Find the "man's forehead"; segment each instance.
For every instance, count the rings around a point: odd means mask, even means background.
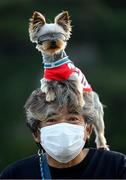
[[[77,114],[75,115],[81,115],[81,113],[79,113],[76,109],[74,110],[67,109],[66,107],[60,108],[58,106],[58,108],[55,106],[52,106],[48,107],[48,108],[46,112],[46,118],[48,118],[54,116],[60,116],[70,114],[75,114],[73,115]]]

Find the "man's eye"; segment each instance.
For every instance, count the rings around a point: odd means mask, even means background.
[[[76,117],[72,117],[67,120],[71,121],[75,122],[73,121],[78,121],[80,120]]]

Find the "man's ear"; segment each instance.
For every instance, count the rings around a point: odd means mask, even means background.
[[[40,13],[36,11],[35,11],[29,21],[29,32],[30,38],[32,42],[36,42],[36,35],[40,28],[41,27],[45,25],[46,21],[44,16]]]
[[[62,26],[63,29],[67,32],[71,32],[71,30],[72,30],[70,17],[68,11],[63,11],[63,12],[59,14],[56,16],[54,22],[55,20],[55,24],[56,23],[61,26]]]
[[[90,135],[91,137],[93,127],[92,124],[88,124],[86,125],[85,134],[85,141],[90,139]]]
[[[41,132],[37,131],[33,133],[32,134],[34,139],[36,143],[40,143],[40,133]]]

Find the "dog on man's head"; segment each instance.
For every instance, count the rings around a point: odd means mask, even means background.
[[[75,88],[78,92],[78,99],[79,97],[78,105],[85,109],[85,113],[87,110],[87,114],[91,113],[90,119],[93,124],[96,136],[96,142],[97,148],[104,148],[109,150],[106,140],[105,135],[105,127],[103,118],[104,116],[103,106],[99,99],[99,97],[97,93],[93,91],[85,76],[80,69],[76,67],[66,54],[65,50],[67,43],[70,38],[72,29],[70,17],[68,11],[64,11],[57,15],[54,19],[54,23],[47,23],[44,15],[39,12],[35,11],[32,16],[29,23],[29,30],[30,40],[34,43],[36,43],[36,47],[41,53],[43,57],[44,71],[44,76],[41,80],[41,89],[46,95],[46,100],[50,102],[54,100],[56,96],[54,89],[57,89],[55,81],[59,82],[64,81],[69,81],[69,83],[73,83]]]

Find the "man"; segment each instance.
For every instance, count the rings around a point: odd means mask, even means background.
[[[27,124],[31,130],[34,138],[40,149],[38,154],[19,161],[9,166],[1,175],[1,179],[56,179],[117,179],[115,178],[121,179],[126,178],[126,156],[120,153],[101,149],[89,148],[85,148],[85,144],[90,137],[92,130],[92,124],[94,111],[87,109],[86,104],[84,109],[79,106],[79,96],[78,91],[74,88],[74,84],[70,84],[66,82],[60,82],[54,87],[58,87],[54,91],[56,92],[57,96],[55,100],[51,102],[46,102],[46,98],[44,93],[39,89],[34,91],[28,99],[25,105],[26,114],[27,118]],[[43,156],[42,150],[46,151]]]

